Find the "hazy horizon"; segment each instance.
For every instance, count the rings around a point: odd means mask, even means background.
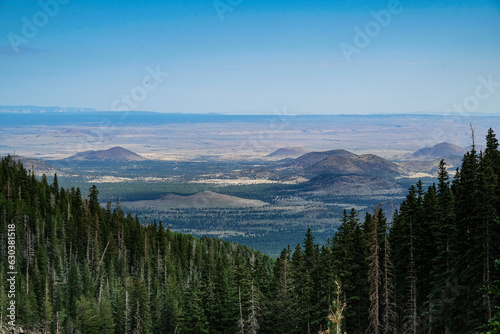
[[[203,115],[207,116],[211,115],[232,116],[310,116],[400,116],[440,116],[451,117],[500,116],[500,111],[496,112],[477,112],[455,111],[451,110],[445,111],[422,111],[383,113],[372,113],[368,112],[350,113],[297,113],[293,114],[288,112],[285,107],[280,109],[276,108],[271,112],[265,113],[255,113],[205,112],[201,111],[195,112],[179,112],[171,111],[165,112],[150,110],[136,110],[124,111],[102,110],[86,107],[79,107],[75,106],[63,107],[55,105],[46,106],[24,105],[0,105],[0,114],[7,114],[11,113],[22,114],[66,113],[103,113],[132,114],[147,113],[169,115],[167,114],[178,115]],[[41,109],[34,111],[30,108]]]

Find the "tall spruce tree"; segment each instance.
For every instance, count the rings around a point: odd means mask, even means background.
[[[454,238],[453,276],[456,277],[456,286],[458,290],[453,299],[450,329],[452,333],[469,333],[475,331],[485,321],[486,310],[478,300],[482,300],[482,294],[480,290],[483,286],[482,278],[483,266],[481,261],[483,248],[480,220],[482,203],[480,201],[481,196],[479,192],[479,157],[473,145],[472,150],[465,154],[460,171],[456,174],[453,185],[455,197],[456,231]]]
[[[356,211],[353,208],[348,215],[346,210],[342,219],[342,223],[335,235],[333,240],[332,253],[336,275],[340,280],[343,292],[345,297],[343,299],[347,304],[344,314],[345,320],[345,330],[349,333],[364,333],[368,326],[368,311],[369,307],[368,286],[368,264],[366,260],[368,256],[368,251],[366,237],[360,226]]]
[[[382,272],[380,264],[380,247],[378,235],[379,226],[378,215],[379,206],[377,207],[372,218],[370,220],[368,227],[368,234],[369,252],[368,263],[369,269],[368,273],[369,291],[370,306],[369,311],[369,324],[368,329],[371,333],[378,334],[381,332],[380,314],[381,301],[380,297],[381,294],[379,290],[381,285],[382,276]]]
[[[441,160],[439,164],[437,191],[437,228],[435,242],[435,256],[433,256],[431,261],[432,265],[429,284],[430,291],[428,295],[429,303],[429,309],[430,327],[432,333],[450,333],[450,310],[451,310],[454,291],[454,279],[452,269],[452,260],[455,256],[453,244],[456,233],[454,205],[454,196],[449,183],[449,176],[446,167],[445,161]]]
[[[281,252],[280,256],[277,260],[274,269],[274,276],[275,296],[273,306],[276,326],[275,327],[275,333],[279,334],[283,334],[292,332],[294,327],[294,321],[293,317],[294,309],[294,297],[295,293],[291,259],[291,250],[289,247]]]

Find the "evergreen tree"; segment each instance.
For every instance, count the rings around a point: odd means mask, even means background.
[[[76,328],[77,332],[81,333],[96,334],[100,333],[99,329],[100,330],[96,311],[97,307],[93,301],[89,301],[83,294],[79,299],[76,304],[77,309]]]
[[[152,333],[152,326],[150,304],[149,294],[146,286],[144,282],[136,278],[134,281],[131,293],[131,320],[130,319],[132,333],[143,334],[148,334]]]
[[[378,207],[377,207],[373,216],[370,221],[368,232],[370,254],[368,258],[369,264],[369,268],[368,275],[370,299],[369,318],[369,326],[368,328],[371,333],[377,334],[381,332],[380,315],[380,294],[379,289],[381,285],[381,280],[382,272],[379,261],[380,253],[378,234],[379,227],[378,224]]]
[[[53,333],[315,333],[328,327],[332,332],[342,325],[347,333],[364,333],[371,324],[370,332],[393,333],[470,333],[498,329],[498,272],[493,265],[500,256],[499,191],[500,155],[498,142],[491,128],[487,135],[485,152],[475,152],[475,145],[465,156],[451,186],[444,161],[440,162],[437,184],[424,189],[422,181],[412,187],[396,213],[388,234],[386,217],[381,210],[367,216],[361,227],[355,210],[345,212],[336,235],[325,245],[316,245],[310,228],[295,250],[288,248],[274,261],[247,247],[209,238],[197,238],[164,229],[161,222],[143,220],[123,213],[119,205],[102,208],[99,204],[97,187],[93,186],[85,199],[78,188],[60,189],[56,178],[50,186],[44,176],[40,181],[10,156],[0,159],[0,228],[6,232],[9,223],[16,224],[17,321],[25,330]],[[5,281],[7,245],[5,233],[0,232],[0,280]],[[8,285],[0,282],[0,325],[5,324]],[[336,295],[336,280],[342,281],[343,293]]]
[[[201,333],[209,333],[209,324],[204,311],[203,306],[203,301],[201,296],[200,283],[198,280],[194,280],[185,290],[184,306],[183,307],[184,311],[183,322],[183,332],[196,334]]]
[[[40,318],[42,326],[43,332],[45,333],[49,333],[50,331],[53,319],[53,310],[52,303],[51,292],[49,288],[49,281],[46,277],[45,295],[41,304],[40,313]]]
[[[394,282],[396,298],[398,302],[396,306],[397,318],[397,331],[403,333],[415,333],[417,330],[417,324],[420,323],[420,314],[417,305],[418,286],[417,285],[417,264],[415,256],[416,238],[415,226],[418,226],[422,219],[421,211],[422,195],[421,182],[416,186],[411,186],[405,200],[401,204],[400,211],[395,213],[393,220],[390,236],[390,243],[393,247],[392,251],[393,257],[395,282]]]
[[[387,230],[384,235],[383,246],[382,274],[383,274],[382,281],[382,316],[381,321],[382,333],[387,334],[397,334],[396,327],[395,295],[393,280],[393,270],[390,247]]]
[[[275,293],[274,304],[273,302],[276,327],[275,328],[275,333],[280,334],[290,333],[293,329],[293,323],[294,321],[292,316],[294,309],[293,310],[294,294],[295,292],[291,261],[291,249],[287,248],[282,251],[279,258],[277,260],[274,269],[275,273],[274,277],[276,290]]]
[[[450,331],[454,333],[469,333],[475,331],[486,319],[487,313],[485,307],[476,301],[483,299],[480,290],[483,286],[482,274],[483,270],[482,259],[483,246],[480,220],[482,203],[480,201],[481,196],[479,192],[479,157],[473,145],[473,149],[465,154],[460,172],[456,174],[453,186],[455,197],[456,233],[454,240],[453,276],[457,279],[457,287],[461,290],[453,299]]]
[[[456,233],[455,226],[454,197],[449,184],[449,177],[444,160],[441,160],[439,164],[438,182],[437,189],[437,204],[438,208],[437,213],[437,230],[435,242],[435,255],[432,259],[432,267],[430,275],[429,310],[429,314],[432,332],[437,333],[450,333],[450,313],[453,291],[452,260],[455,256],[453,246],[453,238]]]
[[[345,330],[349,333],[363,333],[367,330],[368,311],[369,307],[368,286],[368,265],[366,260],[368,256],[368,250],[365,235],[360,226],[356,211],[353,208],[348,215],[345,210],[342,223],[334,237],[332,247],[332,254],[337,277],[340,279],[345,297],[344,299],[347,304],[344,314],[345,318]]]
[[[102,295],[100,304],[98,306],[99,313],[98,322],[99,328],[99,332],[105,334],[113,334],[115,325],[113,315],[112,306],[110,298],[107,292]]]
[[[260,324],[260,318],[261,314],[260,313],[261,309],[259,305],[260,305],[260,294],[258,290],[253,281],[252,280],[251,286],[249,292],[249,303],[247,325],[247,334],[256,334],[259,332]]]

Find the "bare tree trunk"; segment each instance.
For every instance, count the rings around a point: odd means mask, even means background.
[[[243,313],[241,295],[241,288],[239,285],[238,290],[238,302],[239,306],[240,314],[239,324],[240,334],[244,334],[244,326]]]
[[[130,310],[129,297],[129,293],[126,289],[125,294],[125,311],[124,309],[125,317],[125,332],[126,334],[130,333]]]
[[[259,305],[258,294],[255,287],[253,280],[252,282],[250,292],[250,306],[248,310],[249,312],[247,323],[248,323],[248,330],[249,334],[257,334],[260,326],[258,320],[260,308]]]
[[[393,300],[394,296],[394,288],[392,280],[392,263],[390,257],[390,245],[387,236],[387,231],[384,237],[384,292],[383,290],[384,305],[383,322],[382,329],[385,334],[392,333],[396,334],[396,330],[395,321],[396,314],[394,310],[394,304]]]
[[[406,311],[407,315],[405,320],[405,329],[404,333],[414,334],[418,334],[418,325],[417,302],[417,283],[415,263],[414,256],[414,251],[413,240],[414,242],[413,225],[410,219],[410,256],[408,276],[408,280],[410,284],[409,298],[408,303],[408,307]]]

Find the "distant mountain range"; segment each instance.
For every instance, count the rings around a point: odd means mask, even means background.
[[[372,175],[386,177],[392,177],[396,176],[401,172],[401,168],[397,165],[381,157],[371,154],[357,155],[351,152],[344,150],[334,150],[322,152],[312,152],[305,154],[291,162],[290,167],[301,169],[310,174],[319,175],[323,174],[342,175]]]
[[[411,156],[413,158],[443,158],[447,156],[462,156],[468,151],[465,148],[445,142],[437,144],[431,147],[426,147],[418,150],[414,152]]]
[[[302,147],[286,147],[284,148],[280,148],[273,152],[267,155],[266,157],[273,158],[296,158],[309,152],[311,152],[310,151]]]
[[[49,113],[61,113],[84,112],[94,112],[97,110],[90,108],[75,108],[73,107],[67,108],[56,106],[42,107],[44,106],[20,105],[0,105],[0,113],[26,113],[30,114]]]
[[[290,165],[291,167],[306,168],[311,166],[327,158],[332,157],[336,157],[345,159],[349,159],[357,155],[351,152],[341,149],[337,149],[339,150],[334,150],[318,152],[311,152],[303,155],[294,160]]]
[[[114,147],[107,150],[101,150],[95,151],[91,150],[83,152],[78,153],[62,160],[69,161],[126,161],[143,161],[147,159],[131,151],[121,147]]]

